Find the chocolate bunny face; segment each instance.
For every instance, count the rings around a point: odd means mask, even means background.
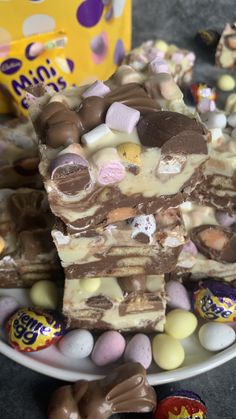
[[[71,386],[66,386],[59,389],[54,393],[50,403],[48,413],[49,419],[107,419],[113,414],[117,413],[144,412],[149,412],[154,410],[156,406],[156,395],[154,389],[148,384],[145,370],[140,364],[134,363],[127,363],[117,368],[109,375],[101,380],[90,381],[90,382],[81,380]]]

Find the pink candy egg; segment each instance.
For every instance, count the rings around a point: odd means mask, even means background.
[[[126,342],[122,335],[116,331],[107,331],[100,336],[96,342],[93,350],[91,358],[95,365],[100,366],[104,366],[114,362],[118,360],[122,356],[125,349]]]
[[[190,298],[186,289],[180,282],[171,280],[171,281],[167,282],[166,287],[166,292],[169,299],[167,303],[169,307],[174,308],[180,308],[186,310],[190,310],[191,308]]]
[[[124,356],[124,360],[127,362],[137,362],[141,364],[146,369],[148,369],[152,361],[152,353],[151,344],[150,340],[147,335],[139,333],[139,334],[134,335],[130,341],[128,343],[125,350]]]

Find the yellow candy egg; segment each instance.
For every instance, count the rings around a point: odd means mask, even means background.
[[[179,341],[172,337],[164,333],[163,334],[159,334],[154,337],[152,344],[153,356],[154,360],[159,367],[165,370],[171,370],[179,367],[183,362],[185,357],[185,353],[183,347]]]
[[[165,41],[161,40],[158,40],[158,42],[157,40],[155,44],[156,48],[157,48],[162,51],[165,52],[167,51],[169,46],[168,45]]]
[[[217,87],[223,91],[230,91],[234,89],[236,84],[235,83],[235,79],[230,75],[227,74],[220,76],[217,82]]]
[[[181,309],[176,309],[169,312],[166,317],[165,330],[166,333],[176,339],[182,339],[186,338],[192,334],[195,330],[197,326],[197,320],[196,316],[192,313],[188,311]]]
[[[93,293],[97,291],[101,284],[101,280],[99,277],[95,277],[93,278],[85,278],[80,280],[80,286],[84,291],[89,293]]]
[[[118,153],[121,158],[128,163],[140,166],[141,164],[141,160],[140,156],[141,152],[141,148],[140,145],[134,143],[128,142],[129,143],[124,143],[119,145],[117,148]]]
[[[30,296],[32,303],[36,306],[41,307],[47,309],[56,309],[58,300],[58,291],[57,287],[54,283],[54,282],[47,280],[42,280],[35,283],[30,290]]]

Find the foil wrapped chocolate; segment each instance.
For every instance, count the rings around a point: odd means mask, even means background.
[[[205,404],[198,395],[193,392],[185,390],[179,390],[168,396],[162,399],[158,404],[157,409],[154,415],[153,419],[206,419],[207,409]]]
[[[232,322],[236,321],[236,290],[228,284],[209,279],[209,280],[202,281],[199,285],[195,287],[193,294],[193,303],[195,312],[201,317],[208,320],[219,322]]]
[[[34,352],[46,348],[57,341],[64,333],[64,327],[61,321],[58,320],[53,312],[32,308],[21,308],[10,317],[7,323],[8,338],[11,346],[17,350],[23,352]]]
[[[112,373],[103,379],[91,381],[81,380],[72,385],[62,387],[55,391],[50,402],[48,410],[48,415],[49,419],[66,419],[70,418],[81,419],[106,419],[116,413],[128,413],[133,412],[138,413],[155,411],[156,403],[156,395],[154,390],[148,383],[145,370],[139,363],[127,363],[115,369]]]

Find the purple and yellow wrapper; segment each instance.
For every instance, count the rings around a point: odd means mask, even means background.
[[[193,294],[193,303],[195,312],[201,317],[207,320],[219,322],[232,322],[236,321],[236,290],[229,285],[217,281],[211,280],[207,280],[202,282],[195,290]]]
[[[27,308],[21,308],[12,316],[10,318],[7,323],[7,329],[9,342],[14,349],[23,352],[33,352],[41,350],[53,344],[64,334],[64,327],[61,322],[56,319],[50,312],[43,311],[39,309]]]

